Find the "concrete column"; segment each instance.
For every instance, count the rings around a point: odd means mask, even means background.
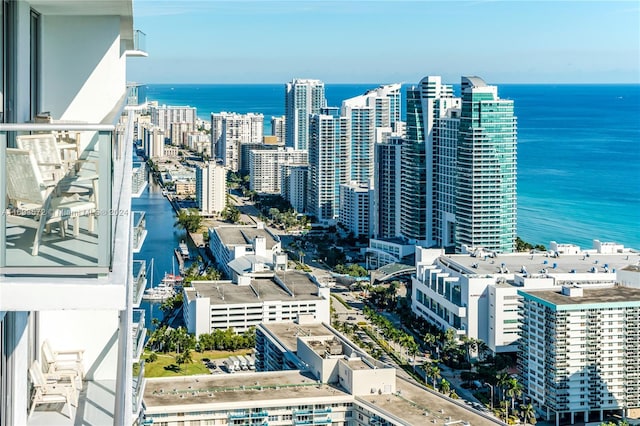
[[[557,411],[555,414],[555,422],[556,426],[560,426],[560,415]]]
[[[28,393],[28,362],[29,358],[28,347],[28,334],[27,330],[28,320],[28,312],[8,312],[4,319],[6,335],[6,345],[5,352],[7,356],[7,394],[1,397],[6,400],[7,414],[6,420],[8,424],[23,425],[27,425]]]
[[[589,422],[589,412],[587,409],[584,413],[584,422],[587,423]]]
[[[547,406],[546,413],[546,420],[548,423],[551,419],[551,413],[549,408]]]
[[[575,413],[573,411],[570,413],[571,419],[571,424],[575,424]]]
[[[600,421],[602,422],[604,419],[604,414],[603,416],[604,410],[601,409],[599,412],[600,416]]]

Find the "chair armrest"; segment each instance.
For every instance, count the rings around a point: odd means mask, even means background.
[[[84,350],[82,349],[69,349],[65,350],[57,350],[53,352],[57,356],[61,355],[64,356],[75,355],[78,361],[82,361]],[[68,360],[63,359],[61,360],[56,360],[59,362],[71,362],[71,360],[67,359]]]

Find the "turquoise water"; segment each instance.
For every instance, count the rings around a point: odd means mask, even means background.
[[[592,239],[617,242],[640,249],[640,85],[506,85],[499,85],[499,97],[513,99],[518,122],[518,235],[526,241],[548,245],[550,240],[590,247]],[[150,85],[143,88],[141,96],[171,105],[190,105],[197,108],[199,117],[208,120],[211,112],[229,111],[242,113],[255,112],[265,114],[265,135],[270,133],[269,117],[284,114],[284,85]],[[326,85],[326,97],[330,106],[339,106],[344,99],[358,95],[378,84]]]

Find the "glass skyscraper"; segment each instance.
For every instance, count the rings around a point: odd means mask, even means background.
[[[511,252],[515,249],[516,227],[516,120],[513,100],[499,99],[496,86],[489,86],[480,77],[462,77],[461,86],[462,103],[457,152],[456,215],[456,249],[463,252],[472,248],[480,247],[502,253]]]

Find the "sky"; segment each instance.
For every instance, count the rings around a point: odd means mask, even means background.
[[[446,82],[458,81],[461,75],[478,75],[496,83],[640,83],[640,1],[455,1],[365,1],[353,0],[331,1],[307,1],[134,0],[134,27],[146,33],[147,58],[128,58],[128,80],[150,84],[159,83],[282,83],[295,78],[316,78],[328,83],[355,83],[416,82],[426,75],[441,75]]]

